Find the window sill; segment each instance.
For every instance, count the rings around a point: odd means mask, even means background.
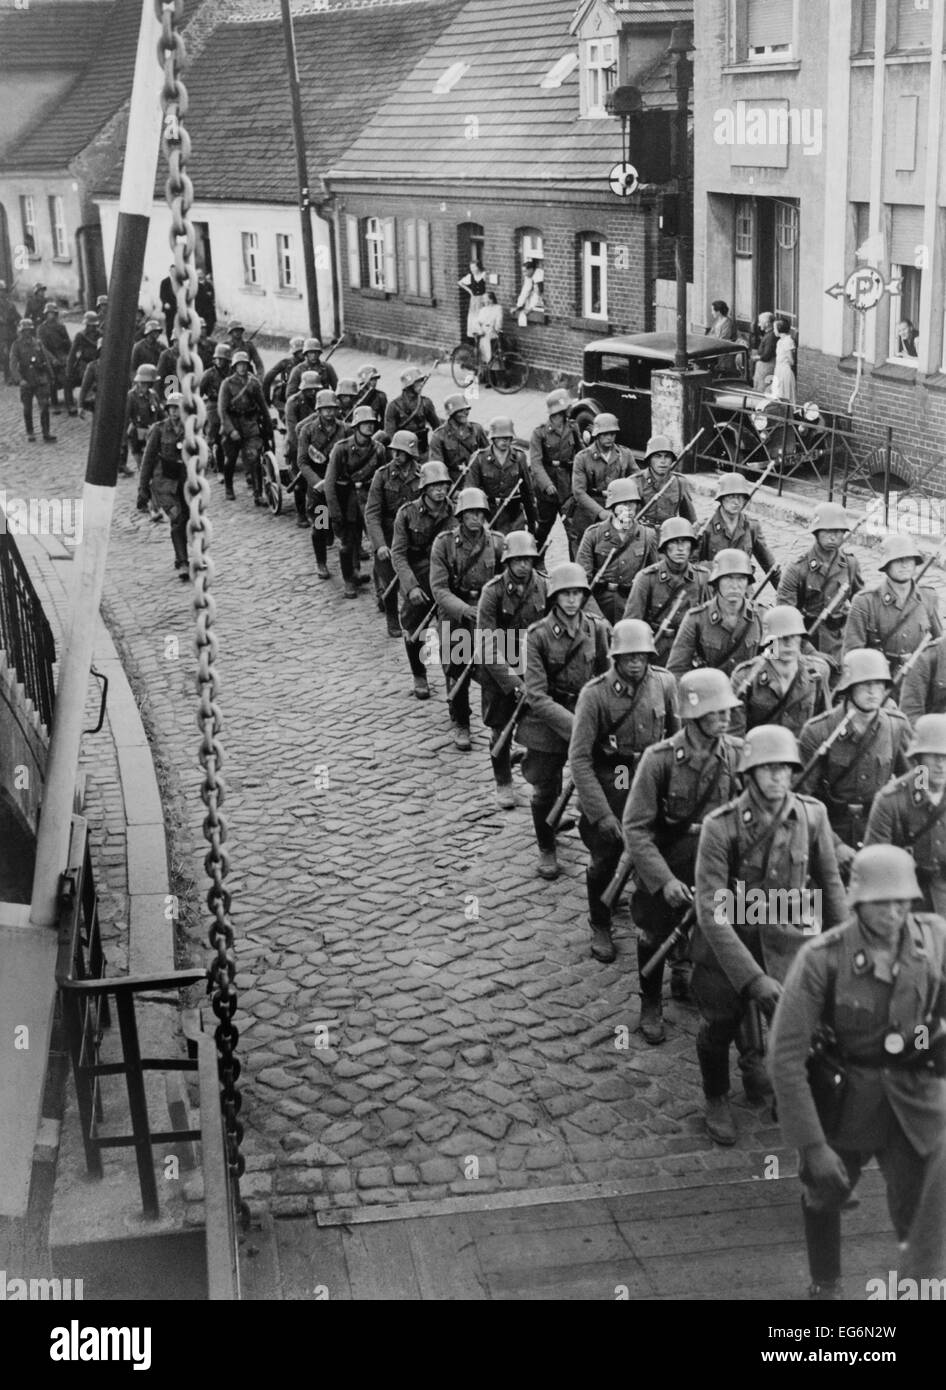
[[[573,316],[564,319],[567,327],[594,334],[599,337],[611,336],[614,331],[608,319],[591,318],[583,316]]]
[[[944,367],[939,371],[927,376],[923,379],[922,384],[925,388],[933,391],[946,393],[946,363]]]
[[[931,58],[931,48],[923,50],[917,50],[906,53],[888,53],[885,57],[885,65],[903,65],[929,63]]]
[[[388,300],[393,297],[392,293],[385,290],[368,287],[363,287],[358,291],[362,297],[373,299]]]
[[[726,65],[720,70],[723,76],[748,74],[757,75],[768,72],[798,72],[801,68],[801,60],[784,59],[769,62],[763,61],[745,61]]]
[[[72,256],[55,256],[52,258],[53,264],[60,265],[68,265],[72,264]]]
[[[884,362],[872,368],[871,377],[877,379],[908,383],[914,386],[917,382],[918,372],[916,367],[906,367],[896,362]]]
[[[40,253],[32,252],[28,254],[28,259],[30,263],[41,263],[43,258]]]
[[[437,306],[437,301],[435,297],[415,294],[404,294],[402,297],[404,303],[408,304],[433,308]]]
[[[528,312],[527,316],[527,324],[534,325],[547,326],[550,321],[550,313],[546,310],[533,310]],[[512,317],[517,318],[519,311],[514,308],[509,311]]]
[[[301,300],[303,297],[301,291],[294,288],[280,288],[273,291],[274,297]]]
[[[239,292],[245,294],[255,296],[265,296],[267,292],[265,288],[259,285],[250,285],[246,284],[240,287]]]

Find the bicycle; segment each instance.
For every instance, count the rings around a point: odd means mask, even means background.
[[[528,365],[512,346],[507,346],[501,338],[494,346],[489,364],[483,361],[478,344],[461,343],[452,351],[450,364],[453,380],[460,389],[466,390],[475,382],[490,387],[503,394],[512,394],[526,387],[530,370]]]

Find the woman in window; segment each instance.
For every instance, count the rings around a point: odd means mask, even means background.
[[[516,306],[519,317],[519,325],[523,327],[527,326],[527,316],[529,312],[544,310],[543,288],[544,282],[544,271],[540,263],[531,259],[524,262],[522,287]]]
[[[480,355],[487,365],[491,360],[494,342],[498,340],[502,328],[503,318],[503,308],[498,304],[496,293],[490,290],[486,292],[484,305],[478,315],[474,336],[478,339]]]
[[[903,319],[897,325],[897,340],[896,355],[904,355],[912,357],[918,357],[916,344],[919,332],[909,319]]]
[[[486,302],[487,282],[484,267],[475,259],[470,260],[468,274],[458,281],[459,286],[467,292],[470,298],[467,321],[467,335],[472,338],[477,336],[478,317]]]
[[[773,397],[795,403],[796,397],[794,364],[795,360],[795,344],[788,321],[782,319],[777,319],[774,326],[776,334],[775,367],[771,390]]]

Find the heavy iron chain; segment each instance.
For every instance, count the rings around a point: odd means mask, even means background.
[[[186,49],[180,31],[184,0],[155,0],[155,9],[163,28],[157,56],[164,70],[162,143],[169,169],[164,191],[171,214],[170,244],[175,257],[172,275],[177,301],[175,328],[184,431],[183,454],[187,469],[188,523],[196,621],[197,685],[199,700],[197,722],[202,734],[198,755],[203,771],[201,797],[206,809],[202,832],[210,847],[203,863],[211,885],[205,899],[212,919],[208,940],[215,954],[208,969],[208,990],[218,1023],[215,1030],[228,1161],[234,1197],[245,1222],[248,1212],[239,1198],[239,1180],[246,1167],[240,1148],[244,1132],[239,1116],[243,1098],[237,1083],[242,1067],[235,1053],[239,1034],[232,1021],[237,1005],[234,935],[230,915],[231,895],[223,884],[229,870],[226,818],[222,811],[227,786],[221,771],[225,754],[219,736],[222,726],[216,659],[219,645],[214,630],[216,607],[211,590],[215,571],[211,555],[212,528],[208,513],[210,490],[206,477],[208,447],[204,434],[206,407],[197,387],[203,369],[196,347],[201,330],[194,304],[197,287],[194,226],[188,214],[193,203],[193,185],[186,171],[191,142],[183,121],[188,108],[188,93],[179,76]]]

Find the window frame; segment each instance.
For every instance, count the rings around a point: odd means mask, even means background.
[[[39,256],[36,220],[35,197],[31,194],[19,194],[21,229],[23,243],[27,249],[29,256],[35,258]]]
[[[277,232],[275,236],[276,242],[277,279],[278,289],[285,291],[298,291],[299,287],[296,277],[294,238],[293,232]]]
[[[241,231],[241,243],[243,267],[243,288],[261,288],[260,271],[260,237],[257,231]]]
[[[888,364],[911,368],[916,371],[920,364],[920,352],[917,346],[917,356],[913,357],[895,352],[897,340],[897,325],[905,317],[909,318],[918,331],[918,342],[922,341],[921,326],[919,322],[919,308],[921,303],[923,270],[915,265],[891,263],[891,280],[900,279],[903,287],[910,283],[909,300],[909,313],[905,312],[903,290],[896,298],[896,309],[892,302],[889,318],[887,353],[886,360]]]
[[[607,94],[617,86],[618,56],[617,35],[603,35],[581,41],[581,114],[583,118],[598,119],[608,116],[605,105]],[[609,54],[605,62],[605,48]]]
[[[904,47],[901,42],[901,5],[904,0],[894,0],[888,15],[887,46],[887,54],[905,54],[909,55],[931,53],[931,37],[925,42],[908,47]],[[910,3],[914,13],[924,14],[929,18],[931,32],[933,14],[931,6],[917,7],[914,0]]]
[[[50,194],[48,198],[48,203],[54,260],[70,260],[68,235],[67,231],[63,196],[59,194]]]
[[[432,300],[432,279],[430,245],[430,223],[428,219],[420,218],[407,218],[403,223],[405,247],[406,294],[411,297],[428,301]]]
[[[751,52],[749,45],[749,8],[754,0],[731,0],[729,13],[730,23],[730,60],[734,65],[758,67],[779,64],[796,64],[798,60],[796,53],[796,37],[798,30],[797,0],[787,0],[790,7],[790,35],[788,43],[762,46],[761,51]]]
[[[580,316],[588,321],[608,323],[608,263],[609,245],[606,237],[596,232],[584,232],[579,235],[580,253],[580,299],[579,306]],[[599,272],[599,294],[600,310],[596,313],[592,310],[593,300],[593,272],[597,268]],[[592,252],[592,247],[595,243],[601,248],[597,254]]]

